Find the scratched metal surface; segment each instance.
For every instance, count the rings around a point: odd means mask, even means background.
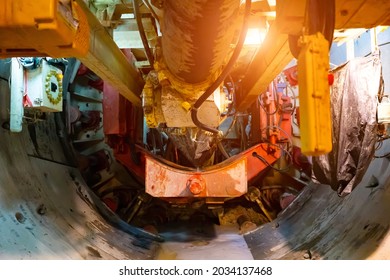
[[[85,186],[77,170],[73,167],[69,155],[63,153],[58,135],[59,129],[53,119],[30,127],[24,126],[22,134],[11,134],[7,129],[0,128],[0,259],[153,259],[158,245],[154,238],[117,220],[107,211],[103,213],[116,227],[112,226],[96,208],[103,208]],[[389,232],[390,216],[390,166],[387,158],[373,160],[363,180],[349,196],[341,198],[328,186],[312,185],[303,191],[302,195],[281,214],[277,220],[246,235],[245,239],[255,259],[390,259],[390,236]],[[7,120],[9,99],[8,84],[1,79],[0,84],[0,124]],[[390,144],[386,143],[376,154],[384,154],[390,151]],[[378,186],[372,189],[365,187],[373,182],[373,176],[377,178]]]
[[[390,167],[388,158],[380,158],[372,161],[362,181],[350,195],[341,199],[329,186],[321,185],[310,185],[302,193],[276,220],[244,236],[255,259],[372,259],[390,259],[390,177]],[[390,143],[386,143],[376,154],[382,155],[390,151]],[[366,187],[378,185],[373,188]]]
[[[51,114],[46,121],[29,126],[25,125],[21,134],[15,134],[1,127],[0,130],[0,259],[153,259],[158,246],[158,238],[140,230],[129,226],[119,220],[109,212],[87,187],[84,183],[77,169],[73,167],[69,157],[64,154],[58,135],[58,127]],[[0,80],[0,122],[2,123],[8,119],[8,109],[9,99],[8,84]]]

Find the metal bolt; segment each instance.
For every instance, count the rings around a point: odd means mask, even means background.
[[[262,202],[260,199],[261,194],[259,189],[253,186],[250,186],[247,193],[245,196],[246,199],[252,202],[256,202],[258,204],[262,211],[266,216],[269,221],[272,221],[273,219],[270,213],[267,211]]]
[[[243,214],[244,215],[240,215],[237,219],[237,222],[240,228],[240,232],[243,234],[247,233],[256,229],[257,227],[257,225],[251,221],[249,217],[247,215]]]
[[[198,195],[200,194],[205,190],[206,186],[204,180],[201,176],[197,175],[193,175],[195,176],[190,177],[187,182],[187,186],[192,194],[194,195]]]
[[[37,209],[37,213],[40,215],[45,215],[47,211],[47,209],[45,205],[44,204],[40,204]]]
[[[21,213],[20,212],[16,212],[15,215],[16,220],[20,223],[24,223],[26,220],[25,216]]]
[[[256,202],[256,201],[260,196],[261,194],[259,189],[253,186],[250,186],[246,195],[245,196],[246,199],[252,202]]]
[[[192,194],[197,195],[201,193],[203,189],[201,183],[196,181],[196,179],[195,179],[191,182],[190,186],[190,190]]]

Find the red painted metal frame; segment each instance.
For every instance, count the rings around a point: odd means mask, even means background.
[[[280,156],[280,151],[275,145],[259,144],[219,164],[201,170],[197,170],[179,166],[156,157],[139,145],[129,143],[129,139],[136,140],[135,133],[137,129],[134,119],[136,118],[135,109],[128,101],[123,99],[113,88],[105,85],[103,102],[104,114],[104,129],[106,137],[106,141],[113,149],[115,159],[122,164],[137,177],[138,181],[145,184],[146,192],[155,197],[185,199],[198,197],[211,198],[224,198],[237,197],[246,193],[248,181],[252,180],[261,172],[267,168],[267,164],[252,155],[255,151],[259,155],[271,166]]]
[[[260,156],[270,165],[274,163],[279,157],[280,151],[274,145],[270,145],[263,143],[255,146],[221,163],[202,170],[192,170],[171,166],[167,163],[162,162],[146,154],[146,169],[145,188],[147,193],[155,197],[174,198],[181,197],[185,197],[189,198],[194,197],[237,197],[246,193],[248,181],[254,178],[268,166],[252,154],[256,153]]]
[[[145,177],[144,158],[139,156],[139,151],[133,147],[138,136],[137,127],[137,119],[136,108],[127,100],[122,96],[112,87],[106,84],[104,86],[103,111],[103,124],[106,142],[113,150],[115,159],[117,160],[129,169],[137,177],[138,181],[143,182]],[[129,138],[134,144],[129,143]]]
[[[262,138],[265,139],[270,138],[271,142],[275,144],[278,140],[284,142],[288,140],[287,138],[292,135],[292,128],[291,124],[292,120],[291,109],[292,109],[291,98],[284,95],[280,92],[275,93],[278,95],[278,104],[273,93],[273,90],[270,86],[270,90],[262,96],[263,109],[261,106],[259,111],[260,117],[260,127],[262,130]]]

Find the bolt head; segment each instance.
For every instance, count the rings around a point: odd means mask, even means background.
[[[204,179],[200,176],[199,175],[195,175],[191,177],[190,177],[187,182],[187,185],[190,191],[193,195],[198,195],[202,193],[205,190],[206,186]]]

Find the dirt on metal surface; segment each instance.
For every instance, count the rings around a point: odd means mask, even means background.
[[[245,238],[255,259],[305,259],[309,251],[310,259],[390,259],[389,249],[390,241],[390,220],[388,216],[390,209],[390,185],[388,177],[390,166],[387,158],[373,160],[367,172],[362,181],[350,195],[344,198],[339,197],[329,186],[312,184],[305,188],[299,196],[273,222],[260,227],[256,230],[246,235]],[[378,180],[378,186],[374,189],[370,188],[370,181],[373,174]],[[390,150],[388,144],[383,150]],[[275,223],[279,224],[278,227],[271,226]]]
[[[98,209],[104,206],[87,187],[80,173],[67,158],[63,151],[53,116],[49,115],[46,120],[28,125],[24,125],[22,133],[16,134],[4,128],[0,128],[1,145],[0,150],[0,220],[2,225],[0,229],[0,259],[152,259],[159,244],[150,236],[137,229],[132,233],[129,228],[122,225],[122,229],[118,229],[121,225],[117,222],[116,227],[111,225],[116,223],[114,217],[102,216]],[[1,94],[0,123],[7,122],[7,114],[8,94]],[[9,84],[0,82],[0,88],[2,92],[7,92]]]

